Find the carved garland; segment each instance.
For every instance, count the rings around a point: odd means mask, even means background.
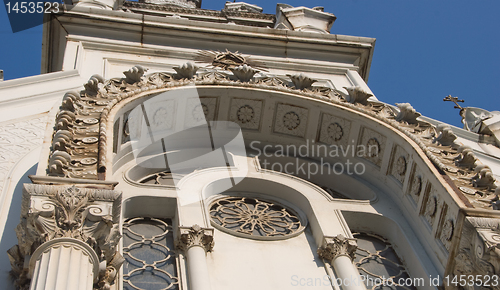
[[[289,79],[262,74],[258,77],[238,73],[232,74],[219,70],[208,70],[200,73],[195,65],[186,65],[176,68],[177,73],[155,73],[145,76],[145,69],[137,65],[124,73],[126,77],[105,82],[102,77],[94,74],[85,85],[85,89],[79,93],[69,92],[64,97],[60,112],[57,116],[48,171],[49,175],[91,179],[103,179],[106,171],[107,121],[109,114],[115,105],[124,100],[142,92],[180,87],[190,84],[201,86],[208,85],[230,85],[236,87],[257,88],[297,94],[348,108],[377,119],[389,125],[403,133],[415,142],[426,154],[429,159],[440,169],[454,175],[462,173],[453,180],[457,185],[462,183],[468,188],[476,187],[483,191],[483,195],[491,195],[495,187],[493,176],[490,169],[476,161],[472,153],[466,150],[457,151],[458,146],[455,142],[456,137],[447,126],[432,127],[429,123],[418,120],[418,115],[410,105],[399,103],[399,113],[394,113],[395,109],[381,103],[368,101],[369,94],[357,87],[346,88],[350,95],[324,87],[312,87],[313,80],[300,74],[290,75]],[[250,71],[249,66],[233,68],[233,71]],[[458,162],[448,162],[450,151]],[[492,202],[498,200],[493,197]]]

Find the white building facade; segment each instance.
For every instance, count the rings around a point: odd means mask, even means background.
[[[181,289],[185,290],[266,289],[373,289],[500,288],[498,175],[500,171],[498,114],[474,108],[462,108],[465,130],[421,116],[407,102],[393,106],[377,99],[366,84],[376,39],[329,34],[336,17],[319,7],[309,8],[277,4],[276,16],[262,13],[262,8],[248,3],[227,3],[222,11],[202,10],[200,1],[159,1],[123,2],[82,0],[66,3],[65,9],[44,24],[42,75],[0,82],[1,177],[1,250],[9,255],[0,260],[5,289]]]

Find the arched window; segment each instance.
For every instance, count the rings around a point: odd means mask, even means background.
[[[159,290],[170,289],[175,290],[179,289],[179,281],[177,259],[174,250],[174,246],[172,228],[172,221],[169,219],[161,219],[137,217],[129,219],[123,223],[123,250],[125,261],[123,268],[123,290]]]
[[[386,289],[388,288],[401,290],[406,289],[417,289],[410,283],[406,283],[406,279],[410,278],[406,268],[390,243],[383,238],[377,235],[366,233],[359,233],[352,233],[357,240],[358,247],[354,261],[359,271],[360,275],[364,276],[364,282],[367,289]],[[391,282],[387,282],[390,278]]]

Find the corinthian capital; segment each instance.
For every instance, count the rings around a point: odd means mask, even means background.
[[[177,242],[177,248],[183,251],[187,251],[190,247],[198,246],[204,248],[206,252],[210,252],[213,248],[214,244],[213,237],[213,229],[207,228],[202,228],[198,225],[195,225],[191,227],[179,227],[179,238]]]
[[[26,272],[24,260],[32,255],[39,246],[51,240],[59,238],[70,238],[79,240],[89,245],[95,252],[99,259],[99,263],[105,262],[109,271],[118,270],[123,262],[123,258],[116,249],[121,236],[119,229],[119,224],[121,208],[121,193],[113,190],[108,190],[88,188],[80,188],[75,186],[57,185],[25,184],[23,190],[21,220],[16,229],[19,244],[11,248],[8,252],[14,272],[24,281]]]
[[[357,248],[357,244],[355,239],[351,238],[347,238],[340,234],[334,237],[324,237],[323,244],[317,251],[319,256],[325,260],[332,261],[336,258],[340,256],[346,256],[353,260],[355,256],[355,252]]]

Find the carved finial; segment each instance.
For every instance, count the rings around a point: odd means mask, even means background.
[[[249,82],[252,78],[258,71],[252,68],[252,67],[245,64],[242,65],[234,68],[230,68],[230,69],[233,73],[240,81],[245,82]]]
[[[332,261],[339,256],[346,256],[353,260],[354,260],[357,247],[356,239],[351,238],[347,238],[340,234],[334,237],[325,237],[322,246],[318,250],[318,255],[322,258],[328,261]]]
[[[97,95],[97,94],[99,91],[99,84],[103,84],[105,82],[104,81],[103,77],[97,74],[93,75],[92,75],[86,84],[84,84],[85,89],[87,92],[88,93],[92,95]]]
[[[64,168],[65,170],[68,166],[71,160],[71,156],[66,152],[62,151],[56,151],[58,150],[54,151],[50,157],[49,162],[49,172],[55,174],[64,174]]]
[[[52,141],[52,146],[53,150],[66,151],[67,153],[67,149],[66,146],[71,143],[72,138],[72,134],[70,131],[64,130],[58,130],[55,134]]]
[[[354,86],[352,87],[344,87],[344,89],[346,89],[348,93],[347,99],[346,100],[351,103],[356,104],[354,103],[359,103],[363,105],[367,105],[368,103],[368,98],[369,98],[374,95],[368,93],[358,86]]]
[[[173,67],[173,68],[181,78],[190,79],[194,76],[199,68],[199,67],[192,63],[192,62],[188,62],[178,67]]]
[[[205,249],[206,252],[211,252],[214,246],[213,235],[213,229],[206,228],[202,228],[196,224],[191,227],[179,227],[179,238],[177,244],[177,248],[183,251],[187,251],[190,248],[194,246],[199,246]]]
[[[56,125],[55,123],[56,130],[62,130],[60,129],[66,130],[70,127],[72,127],[74,122],[76,119],[76,117],[74,113],[70,111],[62,111],[57,114],[56,119]]]
[[[421,114],[417,112],[416,111],[409,103],[397,103],[396,105],[400,110],[398,114],[395,119],[397,120],[395,121],[401,122],[403,121],[408,123],[409,124],[413,124],[417,123],[417,118],[421,116]]]
[[[300,90],[302,89],[309,88],[313,85],[312,84],[316,82],[318,80],[311,79],[313,78],[308,77],[302,73],[298,74],[291,75],[287,74],[287,75],[292,81],[295,87]]]
[[[69,91],[71,92],[68,92],[64,95],[61,107],[62,110],[66,110],[68,111],[75,112],[77,103],[78,102],[81,100],[80,95],[80,94],[74,91]]]
[[[495,189],[496,187],[495,183],[495,179],[491,170],[487,165],[482,164],[478,164],[474,170],[477,174],[472,178],[472,182],[474,187],[485,187],[489,189]]]
[[[458,153],[461,153],[460,154],[455,160],[456,165],[461,167],[465,167],[469,169],[473,169],[476,165],[476,161],[477,159],[473,152],[473,151],[470,147],[463,145],[458,148]]]
[[[450,126],[442,123],[442,124],[437,125],[436,130],[441,133],[434,139],[434,142],[438,142],[440,145],[445,146],[449,146],[453,145],[455,140],[457,137],[453,132]]]
[[[147,70],[141,66],[137,65],[128,70],[123,72],[126,78],[125,81],[131,84],[135,83],[140,82],[144,74]]]

